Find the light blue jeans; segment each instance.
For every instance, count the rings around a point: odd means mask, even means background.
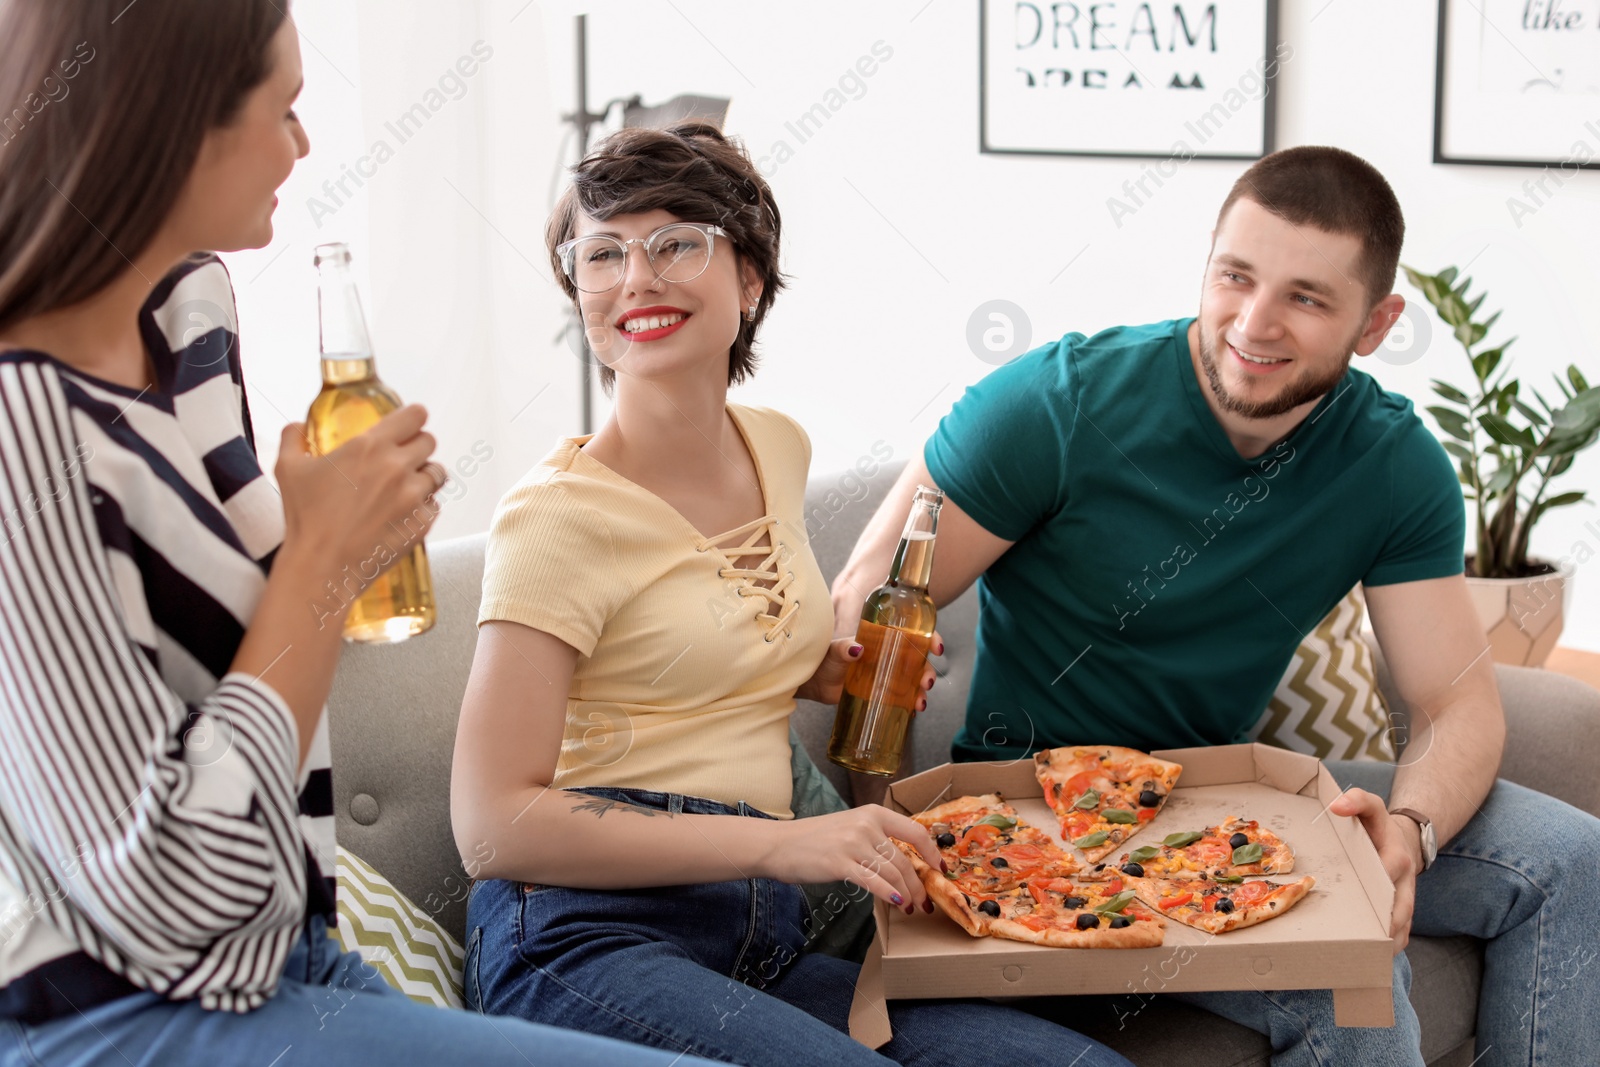
[[[1477,1016],[1475,1067],[1567,1067],[1600,1064],[1600,851],[1600,820],[1553,797],[1498,779],[1476,816],[1440,851],[1435,865],[1419,877],[1412,934],[1433,937],[1468,935],[1488,941]],[[1412,971],[1403,953],[1395,959],[1393,988],[1396,1025],[1392,1028],[1336,1027],[1329,991],[1225,992],[1169,995],[1266,1034],[1272,1042],[1274,1067],[1410,1067],[1422,1064],[1418,1020],[1408,998]],[[1392,764],[1328,761],[1329,770],[1341,785],[1359,787],[1387,798],[1394,774]]]
[[[260,1067],[436,1067],[443,1064],[502,1065],[509,1067],[687,1067],[707,1062],[558,1028],[417,1004],[389,987],[356,953],[342,954],[320,917],[313,917],[289,958],[279,990],[269,1002],[249,1014],[204,1011],[194,1001],[174,1002],[149,993],[134,994],[72,1016],[32,1027],[0,1019],[0,1067],[216,1067],[221,1064]]]

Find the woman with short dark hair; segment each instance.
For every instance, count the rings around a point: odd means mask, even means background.
[[[325,459],[309,454],[300,424],[284,430],[275,490],[257,465],[244,394],[231,285],[216,252],[267,245],[276,190],[309,147],[292,107],[302,79],[295,27],[273,0],[0,0],[0,619],[0,1067],[65,1063],[219,1064],[668,1063],[659,1053],[580,1034],[415,1005],[331,940],[331,810],[307,809],[299,785],[328,756],[319,729],[339,652],[342,616],[317,618],[325,583],[392,540],[399,520],[433,519],[441,478],[421,407],[403,408]]]
[[[799,886],[844,880],[908,912],[933,906],[896,837],[939,867],[939,851],[919,823],[876,804],[796,819],[788,722],[798,697],[837,703],[846,666],[862,653],[851,637],[834,640],[830,594],[805,536],[803,503],[811,443],[796,421],[773,409],[727,403],[727,389],[753,372],[755,335],[779,288],[780,216],[770,190],[742,149],[709,125],[691,123],[664,130],[623,130],[582,161],[546,232],[553,263],[617,400],[614,413],[596,435],[566,438],[500,502],[489,539],[477,651],[458,728],[452,787],[453,828],[463,856],[493,852],[470,896],[465,991],[470,1006],[737,1063],[798,1065],[1030,1063],[1127,1064],[1120,1056],[1080,1035],[1015,1009],[978,1001],[899,1001],[888,1006],[895,1037],[877,1053],[850,1039],[846,1026],[859,965],[815,950],[820,923]]]

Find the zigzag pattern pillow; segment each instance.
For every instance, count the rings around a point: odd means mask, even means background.
[[[334,933],[344,952],[355,951],[393,987],[417,1002],[462,1009],[462,946],[436,922],[361,859],[340,845],[337,850],[337,909],[339,920]]]
[[[1396,761],[1388,714],[1377,682],[1371,650],[1361,635],[1365,601],[1359,586],[1346,595],[1301,644],[1262,718],[1251,731],[1250,739],[1326,759]]]

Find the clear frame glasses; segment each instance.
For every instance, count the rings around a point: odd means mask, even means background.
[[[563,271],[579,291],[592,294],[609,291],[621,282],[626,269],[628,246],[637,243],[642,246],[657,278],[674,283],[690,282],[705,272],[713,254],[717,237],[727,237],[726,231],[713,224],[674,222],[659,228],[646,237],[623,240],[607,235],[590,235],[565,242],[555,248]]]

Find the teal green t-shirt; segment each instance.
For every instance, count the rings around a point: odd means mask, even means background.
[[[987,530],[1015,544],[980,577],[976,660],[965,723],[951,747],[956,760],[1012,758],[1055,745],[1109,743],[1145,749],[1240,742],[1262,714],[1300,641],[1358,582],[1372,587],[1462,573],[1466,518],[1459,484],[1447,455],[1406,401],[1352,368],[1284,442],[1253,460],[1241,459],[1207,405],[1190,360],[1185,319],[1084,335],[1075,333],[1018,357],[967,390],[924,447],[928,470],[950,499]]]

